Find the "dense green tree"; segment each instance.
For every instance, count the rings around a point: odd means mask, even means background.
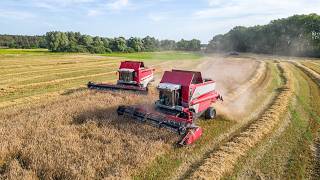
[[[115,38],[110,42],[110,46],[112,51],[121,52],[125,52],[127,50],[126,39],[123,37],[117,37],[119,38]]]
[[[87,46],[90,46],[93,42],[93,38],[91,36],[87,35],[83,35],[80,37],[79,44],[89,47]]]
[[[163,50],[175,50],[176,48],[176,42],[173,40],[161,40],[160,43],[160,49]]]
[[[159,40],[155,39],[154,37],[146,36],[146,37],[142,39],[143,45],[144,50],[147,51],[157,51],[159,48],[160,43]]]
[[[129,48],[133,49],[131,51],[138,52],[143,51],[144,45],[141,39],[136,37],[132,37],[128,39],[127,44],[128,48]],[[128,50],[129,53],[130,50]]]
[[[193,39],[189,41],[187,40],[182,39],[178,42],[177,43],[177,48],[178,50],[187,51],[199,51],[201,48],[201,41],[196,39]]]
[[[312,14],[308,15],[297,15],[282,19],[275,20],[264,26],[244,27],[235,27],[226,34],[215,36],[209,43],[207,47],[207,52],[218,51],[232,51],[247,52],[264,53],[284,55],[305,56],[313,56],[320,57],[320,17],[316,14]]]
[[[69,44],[68,35],[67,37],[66,33],[60,32],[54,31],[56,32],[49,32],[46,34],[46,38],[48,43],[48,49],[55,52],[63,52],[68,51]]]
[[[0,46],[14,48],[47,48],[54,52],[81,52],[100,53],[123,52],[136,52],[147,51],[170,50],[175,50],[177,49],[182,50],[195,51],[200,50],[200,41],[195,39],[189,41],[181,40],[179,47],[176,42],[172,40],[164,40],[160,41],[153,37],[148,36],[142,39],[137,37],[132,37],[126,40],[124,37],[112,38],[105,38],[97,36],[93,37],[88,35],[83,35],[78,32],[65,32],[53,31],[51,32],[47,32],[45,36],[26,36],[4,35],[0,35]]]
[[[20,48],[26,49],[27,48],[46,48],[46,38],[45,40],[44,36],[31,36],[13,35],[0,35],[0,47]]]

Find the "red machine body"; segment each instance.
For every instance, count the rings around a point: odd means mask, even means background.
[[[137,61],[122,61],[120,65],[118,72],[119,76],[118,79],[117,84],[97,83],[89,82],[88,84],[88,88],[93,89],[103,89],[101,90],[110,89],[123,89],[130,90],[147,91],[147,87],[150,82],[153,81],[154,77],[154,69],[152,68],[147,68],[145,67],[143,62]]]
[[[204,114],[207,119],[211,119],[216,116],[216,112],[212,105],[214,103],[219,100],[223,100],[219,93],[215,92],[215,81],[208,79],[203,79],[200,72],[177,70],[173,70],[171,71],[166,71],[163,76],[158,86],[159,94],[159,99],[155,103],[155,108],[156,112],[150,112],[144,108],[137,106],[133,107],[127,106],[119,106],[118,111],[118,115],[129,115],[135,119],[144,122],[148,122],[159,127],[165,127],[176,132],[183,135],[182,141],[178,142],[182,145],[186,145],[191,144],[197,140],[202,134],[202,130],[200,127],[196,126],[194,121],[200,116]]]

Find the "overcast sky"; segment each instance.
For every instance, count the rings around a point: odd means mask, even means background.
[[[320,13],[320,0],[215,0],[0,0],[0,34],[14,34],[39,35],[49,31],[57,30],[62,31],[78,31],[85,34],[96,35],[108,37],[122,36],[127,37],[135,36],[142,37],[149,35],[162,39],[171,39],[178,40],[182,38],[189,39],[195,38],[200,39],[203,43],[207,43],[214,35],[221,33],[225,33],[233,27],[237,25],[248,26],[267,23],[271,20],[290,16],[296,14]]]

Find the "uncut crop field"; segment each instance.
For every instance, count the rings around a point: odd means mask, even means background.
[[[96,55],[84,54],[52,53],[42,50],[0,50],[0,140],[0,179],[106,179],[110,178],[123,179],[267,179],[318,179],[320,174],[319,141],[320,113],[319,60],[250,54],[242,54],[238,56],[228,56],[216,54],[202,54],[179,52],[168,52]],[[214,104],[219,116],[215,119],[209,122],[201,118],[196,122],[205,132],[195,144],[187,147],[177,148],[175,144],[179,136],[165,130],[134,122],[127,118],[119,118],[115,112],[119,105],[128,105],[141,104],[152,107],[158,96],[155,86],[159,81],[164,70],[171,70],[171,68],[201,71],[204,77],[209,77],[217,81],[217,90],[224,96],[224,101]],[[116,72],[120,61],[138,58],[156,69],[155,80],[152,90],[147,94],[123,91],[114,91],[100,92],[86,90],[87,81],[115,82],[117,76]]]

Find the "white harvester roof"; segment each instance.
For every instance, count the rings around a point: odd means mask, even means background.
[[[165,89],[173,91],[173,90],[177,90],[181,88],[181,85],[169,83],[160,83],[158,86],[159,89]]]
[[[133,69],[122,68],[117,71],[121,72],[124,71],[128,72],[129,71],[130,72],[134,72],[134,69]]]

